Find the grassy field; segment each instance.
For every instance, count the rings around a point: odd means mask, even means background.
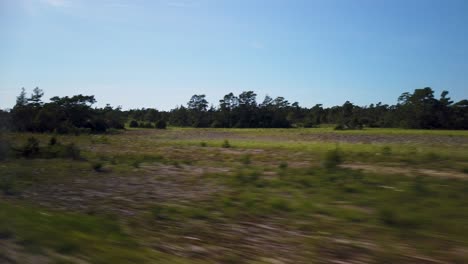
[[[367,129],[356,131],[335,131],[330,128],[292,129],[210,129],[170,128],[166,130],[146,129],[132,129],[112,135],[55,136],[58,143],[50,145],[51,134],[25,134],[4,133],[2,137],[8,148],[20,150],[30,136],[39,139],[39,152],[27,158],[20,157],[15,150],[0,162],[0,263],[297,263],[468,263],[468,131],[377,129]]]

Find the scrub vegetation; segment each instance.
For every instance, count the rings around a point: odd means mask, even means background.
[[[0,262],[9,263],[340,263],[468,263],[468,132],[448,130],[414,130],[371,128],[341,131],[325,126],[318,128],[275,129],[169,128],[161,129],[129,128],[120,132],[107,134],[65,134],[4,132],[1,139],[0,184]]]

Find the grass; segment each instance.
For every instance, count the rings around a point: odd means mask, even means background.
[[[4,237],[7,236],[26,248],[27,251],[44,253],[42,249],[51,249],[60,254],[73,254],[83,256],[92,256],[93,263],[143,263],[149,261],[151,254],[145,250],[139,249],[138,244],[122,231],[119,225],[114,221],[102,218],[70,213],[64,213],[56,212],[21,204],[13,204],[1,202],[0,221],[0,232]]]
[[[52,258],[70,256],[96,263],[270,263],[275,260],[298,263],[328,262],[345,259],[357,261],[361,257],[375,263],[389,262],[412,263],[422,257],[450,263],[465,263],[468,257],[456,253],[468,246],[468,185],[465,177],[468,157],[466,131],[430,131],[387,129],[366,129],[358,131],[335,131],[328,127],[309,129],[207,129],[169,128],[163,131],[135,129],[112,135],[56,136],[55,144],[50,144],[51,135],[5,134],[12,146],[21,146],[32,136],[39,139],[39,151],[72,144],[80,150],[80,159],[64,158],[60,155],[23,158],[10,155],[0,163],[0,190],[5,201],[0,202],[0,237],[17,245],[27,254],[42,254]],[[343,166],[355,164],[374,166],[375,170],[350,169]]]

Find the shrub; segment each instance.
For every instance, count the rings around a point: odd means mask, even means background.
[[[151,215],[157,220],[169,220],[173,219],[176,215],[178,215],[180,210],[177,207],[169,205],[158,205],[160,204],[153,206],[153,208],[151,210]]]
[[[247,165],[251,164],[251,156],[250,154],[246,154],[242,156],[241,159],[241,163],[245,165]]]
[[[288,163],[283,161],[283,162],[280,163],[278,167],[280,168],[278,169],[287,169],[288,167]]]
[[[334,130],[345,130],[346,128],[344,124],[339,124],[335,126]]]
[[[62,153],[61,157],[67,158],[71,158],[76,160],[81,158],[80,152],[81,152],[79,148],[73,143],[72,143],[65,145],[63,149],[63,153]]]
[[[13,195],[18,193],[16,184],[15,179],[11,176],[0,177],[0,190],[6,195]]]
[[[131,120],[130,125],[129,123],[129,127],[134,128],[140,127],[139,126],[139,125],[137,121],[135,120]]]
[[[9,146],[8,142],[4,140],[0,140],[0,160],[6,159],[9,155],[10,146]]]
[[[53,146],[57,144],[57,138],[54,136],[50,138],[49,142],[49,146]]]
[[[151,122],[148,122],[144,123],[140,123],[140,124],[139,126],[143,128],[154,128],[154,127]]]
[[[207,147],[207,143],[205,142],[200,142],[200,146],[203,147]]]
[[[101,172],[102,170],[103,164],[100,162],[93,162],[92,165],[93,170],[97,172]]]
[[[292,211],[292,209],[293,209],[291,205],[287,200],[280,198],[274,198],[270,201],[271,207],[274,211],[278,211],[287,212]]]
[[[328,169],[335,168],[342,163],[343,163],[343,155],[339,149],[337,147],[336,149],[329,151],[326,153],[325,158],[323,162],[323,166]]]
[[[231,146],[228,140],[226,139],[223,141],[222,148],[230,148]]]
[[[160,129],[166,129],[167,125],[167,124],[164,120],[160,120],[156,122],[155,127],[155,128]]]
[[[236,182],[242,185],[254,184],[258,184],[260,182],[258,182],[260,178],[260,173],[257,171],[239,171],[235,176],[235,178]]]
[[[402,228],[416,228],[424,224],[427,220],[413,212],[394,209],[394,208],[387,207],[385,208],[381,208],[378,212],[378,217],[385,225],[393,227]]]
[[[20,156],[29,158],[35,156],[39,154],[39,140],[34,137],[30,137],[24,145],[18,150],[20,155]]]
[[[135,168],[139,168],[141,163],[141,161],[137,159],[133,160],[135,161],[132,161],[131,165]]]
[[[214,128],[219,128],[223,127],[223,125],[220,121],[216,120],[212,122],[211,127]]]
[[[382,149],[382,154],[386,156],[387,156],[391,155],[392,151],[391,147],[387,146],[384,146]]]

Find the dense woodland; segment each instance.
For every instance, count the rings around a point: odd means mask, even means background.
[[[252,91],[243,92],[237,96],[232,93],[225,95],[216,106],[210,105],[203,95],[193,95],[185,106],[182,105],[169,111],[159,111],[153,108],[136,109],[124,111],[119,107],[115,108],[108,105],[104,108],[92,107],[96,102],[94,96],[77,95],[70,97],[53,97],[47,102],[42,101],[43,91],[36,87],[29,97],[23,89],[17,99],[16,104],[11,110],[0,110],[0,127],[16,131],[70,133],[102,133],[114,129],[123,129],[126,122],[132,127],[157,128],[164,129],[167,125],[178,126],[228,128],[270,128],[315,127],[321,124],[336,124],[336,129],[360,129],[364,127],[393,127],[427,129],[468,129],[468,99],[454,103],[448,96],[448,91],[442,92],[439,98],[435,97],[434,92],[430,87],[420,89],[416,89],[413,93],[407,92],[398,97],[397,104],[391,105],[378,103],[367,106],[357,106],[347,100],[343,105],[326,108],[319,104],[310,108],[302,107],[297,102],[291,103],[283,97],[272,98],[267,95],[261,102],[257,102],[257,95]]]

